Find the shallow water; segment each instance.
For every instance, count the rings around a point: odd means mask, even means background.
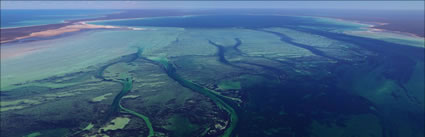
[[[65,20],[78,19],[89,18],[100,17],[106,14],[109,14],[117,11],[112,10],[6,10],[2,9],[1,12],[1,28],[22,27],[27,26],[42,25],[60,23],[64,21]]]
[[[365,36],[347,35],[348,31],[364,31],[367,25],[329,19],[306,17],[258,15],[210,15],[95,22],[101,24],[150,28],[143,31],[132,31],[102,30],[86,32],[58,39],[33,42],[16,43],[2,47],[2,74],[2,78],[11,78],[5,84],[10,85],[2,93],[2,102],[8,110],[3,111],[2,132],[12,136],[18,135],[8,131],[15,130],[28,134],[36,132],[49,136],[48,132],[39,129],[67,128],[71,131],[61,133],[65,136],[102,135],[124,136],[151,135],[148,128],[141,119],[124,112],[116,113],[111,117],[123,117],[131,119],[124,128],[106,132],[99,130],[108,125],[109,119],[104,120],[107,111],[116,107],[117,104],[149,118],[156,136],[236,136],[243,137],[258,136],[271,137],[294,136],[298,137],[359,136],[364,137],[387,136],[402,137],[407,136],[418,137],[424,135],[424,76],[424,48]],[[118,79],[125,74],[132,79],[132,88],[125,96],[119,93],[122,86],[104,79]],[[26,46],[36,47],[41,46],[38,50],[8,58],[3,57],[3,52],[25,50]],[[121,99],[118,103],[111,97],[99,102],[89,102],[92,98],[111,93]],[[10,121],[24,119],[40,128],[25,126],[19,129],[12,128],[25,123],[12,123]],[[128,62],[119,62],[138,52],[139,47],[144,49],[139,58]],[[45,109],[58,103],[65,106],[56,114]],[[85,127],[89,123],[95,123],[95,128],[82,132],[80,127]],[[56,95],[57,100],[45,99],[47,93]],[[30,110],[39,110],[42,115],[34,116]],[[70,119],[79,119],[71,124],[65,124]],[[231,88],[219,88],[227,86],[222,83],[231,83]],[[99,78],[99,69],[104,73],[104,78]],[[53,59],[69,60],[69,62],[58,62]],[[84,103],[83,107],[70,100]],[[58,116],[53,119],[44,118],[52,115]],[[71,70],[84,70],[74,74]],[[23,81],[29,81],[18,85],[12,85]],[[42,97],[32,97],[27,94],[33,94]],[[65,112],[76,114],[69,117]],[[191,129],[175,131],[184,127]],[[12,101],[23,100],[20,104]],[[91,117],[79,117],[91,114]]]

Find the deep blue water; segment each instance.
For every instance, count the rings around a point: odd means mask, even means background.
[[[354,36],[328,31],[328,29],[355,29],[359,26],[321,22],[315,19],[302,17],[288,16],[258,15],[210,15],[205,16],[175,17],[102,22],[95,23],[102,24],[125,26],[140,26],[199,28],[211,29],[220,28],[243,28],[256,30],[260,33],[269,33],[280,37],[281,41],[310,51],[318,56],[337,61],[339,63],[323,64],[312,70],[313,74],[306,76],[300,76],[287,72],[288,80],[279,84],[268,82],[242,89],[246,101],[238,110],[240,121],[234,134],[245,137],[256,136],[265,136],[264,131],[281,128],[282,129],[272,136],[294,136],[301,137],[312,136],[309,132],[309,128],[312,122],[316,121],[331,124],[329,120],[337,117],[364,114],[371,114],[379,117],[381,123],[383,136],[403,137],[412,134],[399,129],[403,126],[391,125],[395,121],[408,121],[409,124],[404,126],[419,127],[413,133],[424,133],[424,121],[423,111],[409,112],[410,118],[392,115],[388,115],[388,112],[404,113],[408,110],[379,110],[390,106],[373,103],[378,101],[369,99],[364,96],[351,93],[354,89],[337,85],[350,85],[346,81],[357,82],[356,75],[368,75],[372,72],[380,78],[392,81],[404,91],[391,91],[389,92],[406,94],[408,102],[414,104],[423,97],[412,96],[413,91],[406,90],[407,84],[415,70],[416,65],[424,62],[424,48],[413,47],[370,38]],[[363,61],[345,61],[332,56],[325,50],[309,45],[298,44],[284,34],[278,32],[262,30],[269,27],[283,27],[340,41],[358,46],[361,50],[374,53],[374,55],[366,55]],[[336,121],[338,127],[345,127],[344,120]],[[307,62],[288,61],[288,66]],[[280,108],[285,108],[286,116],[279,115]],[[314,96],[309,99],[304,99],[307,94]],[[345,51],[355,50],[359,50],[351,47]],[[378,111],[372,111],[371,107],[377,108]],[[416,92],[424,89],[412,89]],[[362,121],[366,126],[369,121]],[[226,53],[218,54],[224,57]],[[376,80],[378,84],[380,80]]]
[[[207,16],[177,17],[103,22],[96,23],[101,24],[127,26],[143,26],[197,28],[215,29],[220,28],[243,28],[255,30],[259,33],[267,33],[278,36],[281,41],[310,51],[318,56],[337,61],[337,63],[323,63],[311,68],[312,75],[301,75],[272,66],[267,66],[263,68],[277,74],[268,73],[263,76],[267,78],[284,73],[287,78],[280,83],[276,83],[271,80],[265,80],[252,85],[243,85],[241,91],[244,103],[239,106],[234,105],[240,119],[234,134],[243,137],[260,137],[264,136],[283,137],[289,136],[304,137],[312,136],[310,132],[310,125],[315,121],[344,128],[346,119],[339,118],[362,114],[370,114],[379,118],[382,128],[383,137],[408,137],[411,133],[400,130],[403,126],[416,127],[412,133],[424,134],[424,110],[410,111],[410,107],[414,109],[415,98],[424,98],[412,96],[410,91],[390,91],[398,94],[406,92],[412,105],[405,105],[406,110],[396,110],[389,105],[393,100],[385,100],[378,104],[379,100],[368,99],[364,95],[351,92],[355,89],[338,86],[357,81],[357,75],[367,75],[372,72],[384,79],[393,81],[403,89],[411,78],[417,63],[424,63],[424,49],[369,38],[353,36],[326,31],[330,28],[345,29],[355,29],[355,26],[340,24],[332,24],[321,22],[311,18],[289,16],[257,15],[211,15]],[[360,48],[349,47],[344,51],[358,50],[372,52],[374,55],[365,55],[364,60],[358,61],[345,61],[333,56],[328,51],[309,45],[298,44],[283,33],[262,30],[269,27],[283,27],[356,45]],[[284,64],[290,68],[303,63],[310,63],[320,59],[288,59]],[[221,63],[235,65],[235,62],[227,61],[226,57],[234,53],[226,53],[226,49],[218,49]],[[236,38],[237,45],[244,46],[244,40]],[[409,117],[394,116],[397,113],[408,113]],[[273,131],[273,135],[267,135],[265,131]],[[358,121],[367,126],[369,121]],[[408,121],[398,125],[397,121]],[[369,108],[375,107],[377,111]],[[286,114],[281,113],[282,108]],[[220,48],[220,44],[215,46]]]
[[[64,20],[79,19],[84,18],[90,18],[97,17],[101,16],[105,14],[116,12],[117,11],[111,10],[3,10],[2,8],[1,13],[1,28],[14,27],[21,27],[26,26],[39,25],[59,23],[63,21]]]
[[[114,21],[98,22],[94,24],[120,25],[121,26],[146,26],[169,27],[173,27],[196,28],[226,28],[235,27],[256,28],[275,27],[298,26],[313,26],[317,27],[340,28],[345,28],[354,27],[347,24],[346,25],[342,24],[338,25],[334,24],[323,23],[308,17],[283,16],[267,15],[206,15],[202,16],[197,16],[175,17],[151,18],[146,19],[128,20]]]

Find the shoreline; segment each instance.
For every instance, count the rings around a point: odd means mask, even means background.
[[[295,16],[302,17],[306,17],[323,18],[336,20],[341,21],[354,23],[367,26],[369,27],[364,27],[364,29],[367,29],[367,32],[383,32],[394,33],[402,35],[408,36],[425,39],[425,37],[420,36],[420,35],[408,32],[406,32],[391,30],[380,28],[378,27],[380,26],[387,25],[391,23],[382,22],[366,21],[354,20],[338,18],[334,17],[318,16],[304,16],[292,15]],[[215,15],[213,14],[204,14],[202,15],[189,15],[175,16],[171,16],[151,17],[140,17],[132,18],[112,19],[107,19],[93,20],[85,21],[88,23],[104,22],[111,21],[124,21],[129,20],[146,19],[155,18],[174,17],[189,17],[196,16]],[[284,15],[276,14],[272,14],[271,15],[282,16],[292,16],[290,15]],[[249,15],[270,15],[270,14],[246,14]]]
[[[57,22],[51,23],[42,24],[30,25],[19,26],[5,27],[0,27],[0,30],[12,29],[28,27],[38,27],[48,25],[58,24],[69,23],[78,22],[80,20],[87,20],[99,18],[104,18],[109,16],[110,15],[123,13],[123,11],[115,11],[117,12],[103,13],[91,14],[87,15],[83,15],[83,17],[79,18],[63,19]],[[91,17],[89,16],[94,15]]]
[[[425,39],[425,36],[423,37],[417,34],[409,32],[406,32],[393,30],[381,28],[381,27],[389,24],[391,23],[379,22],[361,21],[355,20],[351,20],[339,19],[341,20],[354,22],[362,24],[366,24],[370,26],[364,29],[367,29],[366,32],[376,33],[377,32],[392,33],[407,36],[417,38]]]
[[[10,27],[6,27],[0,28],[0,30],[14,29],[28,27],[38,27],[48,25],[56,24],[67,23],[65,20],[62,20],[62,21],[54,23],[44,24],[32,25],[20,26]]]
[[[105,25],[101,25],[89,24],[85,21],[80,21],[78,22],[65,22],[60,24],[64,25],[58,28],[50,29],[48,29],[40,31],[32,32],[28,34],[27,35],[14,37],[13,39],[3,40],[0,41],[0,44],[4,44],[9,42],[13,42],[19,40],[36,37],[43,38],[47,37],[51,37],[61,35],[66,33],[82,31],[82,30],[99,29],[120,29],[139,30],[147,30],[143,28],[127,27],[115,26]],[[22,29],[22,26],[21,28],[18,29]]]
[[[137,19],[158,18],[167,17],[175,17],[198,16],[203,16],[201,15],[193,15],[170,16],[139,17],[121,18],[112,18],[108,19],[106,15],[100,18],[89,18],[77,20],[63,20],[62,23],[51,24],[28,26],[8,28],[0,28],[2,36],[0,42],[0,44],[3,44],[20,40],[29,38],[38,37],[44,38],[45,37],[50,37],[60,35],[66,33],[73,32],[77,32],[82,30],[99,29],[118,29],[141,30],[147,30],[144,28],[140,28],[124,26],[101,25],[93,24],[89,24],[91,23],[107,21],[134,20]],[[384,22],[366,21],[338,18],[334,17],[320,16],[303,16],[306,17],[312,17],[330,19],[346,22],[349,22],[368,26],[364,28],[366,32],[375,33],[377,32],[392,33],[403,35],[416,38],[425,39],[425,38],[417,34],[406,32],[384,29],[380,27],[390,24]],[[253,15],[259,15],[258,13]],[[288,16],[287,14],[282,16]],[[123,12],[118,12],[118,14]]]
[[[363,27],[363,29],[367,29],[364,31],[373,33],[378,32],[392,33],[402,35],[418,38],[425,39],[425,36],[421,36],[418,34],[413,33],[394,30],[382,28],[382,26],[388,25],[391,23],[384,22],[370,21],[366,21],[351,19],[346,19],[334,17],[320,16],[306,16],[309,17],[314,17],[332,19],[342,21],[350,22],[359,24],[363,25],[367,25],[369,27]]]
[[[385,27],[386,25],[390,25],[392,23],[386,22],[371,21],[356,19],[347,19],[335,17],[320,16],[316,16],[319,17],[328,18],[333,19],[345,21],[357,23],[366,25],[370,26],[367,29],[372,32],[386,32],[399,34],[408,36],[412,36],[413,37],[425,39],[425,36],[422,36],[419,34],[414,33],[405,31],[401,31],[393,29],[390,29]]]
[[[60,31],[67,29],[66,27],[77,24],[82,25],[96,25],[94,24],[88,24],[88,22],[97,21],[101,21],[129,19],[151,18],[152,17],[174,16],[181,15],[179,14],[173,14],[172,12],[162,13],[150,15],[139,15],[134,17],[130,15],[130,17],[125,13],[132,13],[127,11],[119,11],[99,17],[69,20],[63,20],[63,23],[48,24],[32,26],[26,26],[10,28],[0,28],[1,34],[0,45],[28,38],[37,37],[39,34],[42,38],[46,32],[54,32],[63,29]],[[80,30],[74,31],[67,30],[59,34],[51,35],[49,36],[55,36],[63,34],[69,32],[77,32],[81,30],[96,29],[118,29],[141,30],[147,30],[144,28],[131,27],[123,26],[113,26],[114,28],[107,28],[112,26],[101,25],[97,25],[96,24],[97,28],[85,28],[81,26]],[[122,16],[116,16],[120,14]],[[77,27],[76,25],[72,27]]]

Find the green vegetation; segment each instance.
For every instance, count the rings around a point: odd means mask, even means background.
[[[90,123],[82,130],[91,130],[94,126],[92,123]]]
[[[51,43],[41,41],[18,43],[13,48],[21,46],[40,48],[38,52],[31,53],[22,58],[5,59],[6,67],[1,79],[11,80],[2,83],[0,110],[2,115],[1,128],[2,136],[12,137],[85,136],[89,137],[102,136],[124,137],[133,135],[153,137],[220,136],[224,137],[269,136],[309,136],[313,137],[330,136],[401,136],[407,134],[414,137],[423,135],[422,123],[424,108],[423,90],[424,72],[423,54],[417,54],[418,47],[395,45],[391,43],[401,43],[422,44],[416,41],[395,39],[389,40],[379,40],[347,35],[346,30],[332,30],[337,28],[293,26],[251,29],[241,28],[178,28],[154,27],[141,31],[113,30],[96,30],[70,36],[79,39],[72,39],[65,37],[61,40],[52,39]],[[390,50],[379,46],[397,47],[402,50]],[[28,66],[25,72],[17,70],[23,66]],[[76,45],[62,44],[73,40]]]
[[[191,136],[194,134],[194,131],[198,130],[200,127],[197,125],[190,122],[186,117],[179,115],[173,115],[172,117],[167,120],[167,122],[168,120],[171,124],[166,127],[166,129],[173,131],[172,134],[172,136],[180,137]]]
[[[133,81],[131,77],[127,75],[129,74],[122,75],[121,79],[116,80],[114,79],[105,79],[103,75],[105,70],[108,67],[119,62],[126,62],[128,63],[133,61],[137,59],[143,53],[143,49],[138,47],[138,51],[130,56],[134,56],[128,60],[122,60],[109,64],[108,63],[105,67],[101,67],[101,69],[99,72],[100,77],[101,77],[106,80],[109,80],[121,83],[122,84],[122,88],[121,92],[117,95],[116,95],[114,100],[112,104],[111,105],[111,109],[109,113],[107,118],[108,118],[116,114],[116,113],[120,113],[121,110],[128,113],[140,118],[144,120],[149,130],[149,134],[148,137],[152,137],[154,135],[154,131],[152,125],[152,124],[149,120],[149,118],[135,111],[128,109],[124,107],[120,104],[121,99],[132,89],[133,85]]]
[[[232,89],[236,89],[236,90],[241,88],[241,84],[240,86],[241,83],[237,81],[224,80],[222,81],[218,84],[219,89],[226,90]]]
[[[183,86],[192,90],[200,93],[206,96],[212,100],[219,108],[225,110],[230,116],[230,124],[223,134],[222,137],[230,137],[234,128],[235,128],[238,121],[238,117],[236,112],[231,106],[226,103],[212,92],[210,90],[193,83],[189,81],[184,79],[176,73],[176,70],[173,64],[169,63],[167,59],[162,58],[158,58],[160,59],[153,60],[159,63],[163,66],[169,77],[170,77],[178,82]]]
[[[23,137],[37,137],[41,135],[41,133],[39,132],[36,132],[29,134]]]
[[[99,131],[104,131],[113,130],[124,129],[126,125],[130,122],[130,119],[129,118],[121,117],[116,117],[115,119],[111,120],[111,122],[110,122],[111,124],[109,124],[104,127],[99,129]]]

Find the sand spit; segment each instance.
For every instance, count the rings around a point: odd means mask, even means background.
[[[55,29],[51,29],[37,32],[30,33],[29,35],[18,37],[15,38],[10,40],[0,41],[0,43],[4,43],[18,40],[23,39],[34,37],[48,37],[60,35],[65,33],[81,31],[81,30],[94,29],[120,29],[139,30],[145,30],[144,28],[124,27],[116,26],[100,25],[88,24],[85,22],[76,22],[69,25]]]

